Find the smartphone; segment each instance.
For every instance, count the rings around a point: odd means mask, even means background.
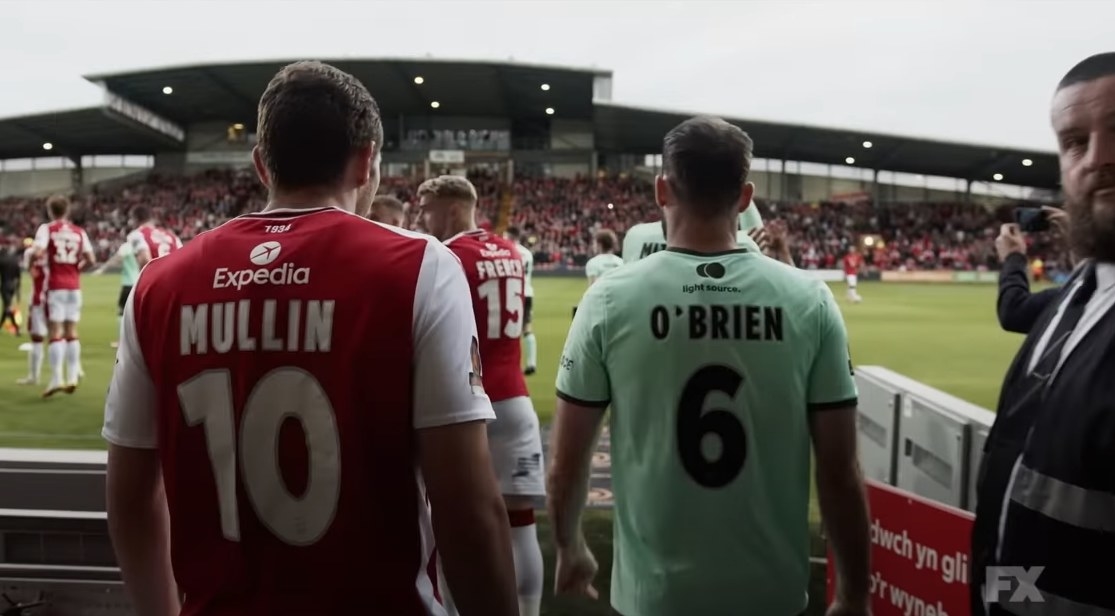
[[[1050,230],[1050,222],[1047,213],[1041,207],[1019,207],[1014,209],[1014,217],[1021,231],[1029,233],[1045,231]]]

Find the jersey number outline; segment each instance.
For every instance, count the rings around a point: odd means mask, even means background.
[[[270,371],[254,385],[243,407],[237,445],[230,370],[224,369],[206,370],[178,386],[178,397],[187,425],[204,427],[207,448],[217,492],[222,533],[230,541],[240,541],[240,524],[237,491],[237,466],[247,496],[259,520],[280,540],[292,546],[310,546],[326,534],[336,514],[340,493],[340,451],[339,434],[331,403],[318,380],[301,368],[281,367]],[[306,437],[309,467],[307,486],[304,495],[297,497],[289,493],[278,465],[277,449],[281,426],[288,417],[299,421]]]
[[[487,337],[494,340],[503,337],[514,339],[520,337],[522,332],[523,308],[523,278],[496,278],[486,281],[477,287],[478,296],[487,302],[488,318]],[[502,324],[503,317],[506,312],[516,313],[516,317]],[[501,293],[501,283],[506,280],[505,293]]]
[[[79,260],[78,256],[80,244],[80,239],[69,237],[52,237],[55,249],[54,262],[60,264],[77,264]]]
[[[746,430],[739,418],[730,411],[720,408],[704,410],[706,401],[712,392],[721,392],[733,400],[744,382],[744,377],[734,369],[721,365],[707,365],[696,371],[686,382],[677,406],[677,446],[682,465],[687,474],[700,485],[707,488],[721,488],[735,480],[744,468],[748,451]],[[719,438],[721,447],[718,458],[708,459],[702,448],[703,439],[711,433]]]

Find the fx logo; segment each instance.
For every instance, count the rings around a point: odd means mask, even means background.
[[[1044,599],[1036,586],[1036,581],[1044,569],[1041,565],[1032,567],[988,567],[985,588],[985,600],[988,604],[999,603],[1003,592],[1013,590],[1005,603],[1017,603],[1026,602],[1043,603]]]

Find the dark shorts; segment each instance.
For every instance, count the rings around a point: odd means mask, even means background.
[[[125,306],[128,298],[134,286],[122,286],[118,298],[118,315],[123,316]]]
[[[528,325],[532,323],[532,319],[533,297],[524,297],[524,307],[523,324]]]

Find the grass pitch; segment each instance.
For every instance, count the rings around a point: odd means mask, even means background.
[[[993,410],[1002,378],[1023,337],[1000,330],[995,315],[995,285],[887,284],[861,284],[862,304],[847,303],[842,283],[833,287],[848,326],[854,363],[881,365]],[[83,321],[80,325],[85,380],[73,395],[60,394],[48,400],[40,399],[42,389],[17,385],[15,381],[27,373],[27,354],[17,348],[28,339],[0,334],[0,447],[104,448],[99,436],[103,403],[116,353],[109,345],[117,337],[116,301],[120,283],[116,276],[86,276],[83,281],[84,293]],[[528,379],[535,407],[543,422],[549,421],[554,409],[554,377],[572,310],[586,287],[584,278],[549,278],[535,278],[534,326],[539,352],[538,372]],[[585,529],[602,568],[596,583],[603,601],[592,603],[553,599],[550,592],[552,559],[545,518],[539,521],[548,570],[543,615],[609,615],[606,599],[611,562],[611,511],[588,512]],[[814,604],[821,599],[815,585]]]

